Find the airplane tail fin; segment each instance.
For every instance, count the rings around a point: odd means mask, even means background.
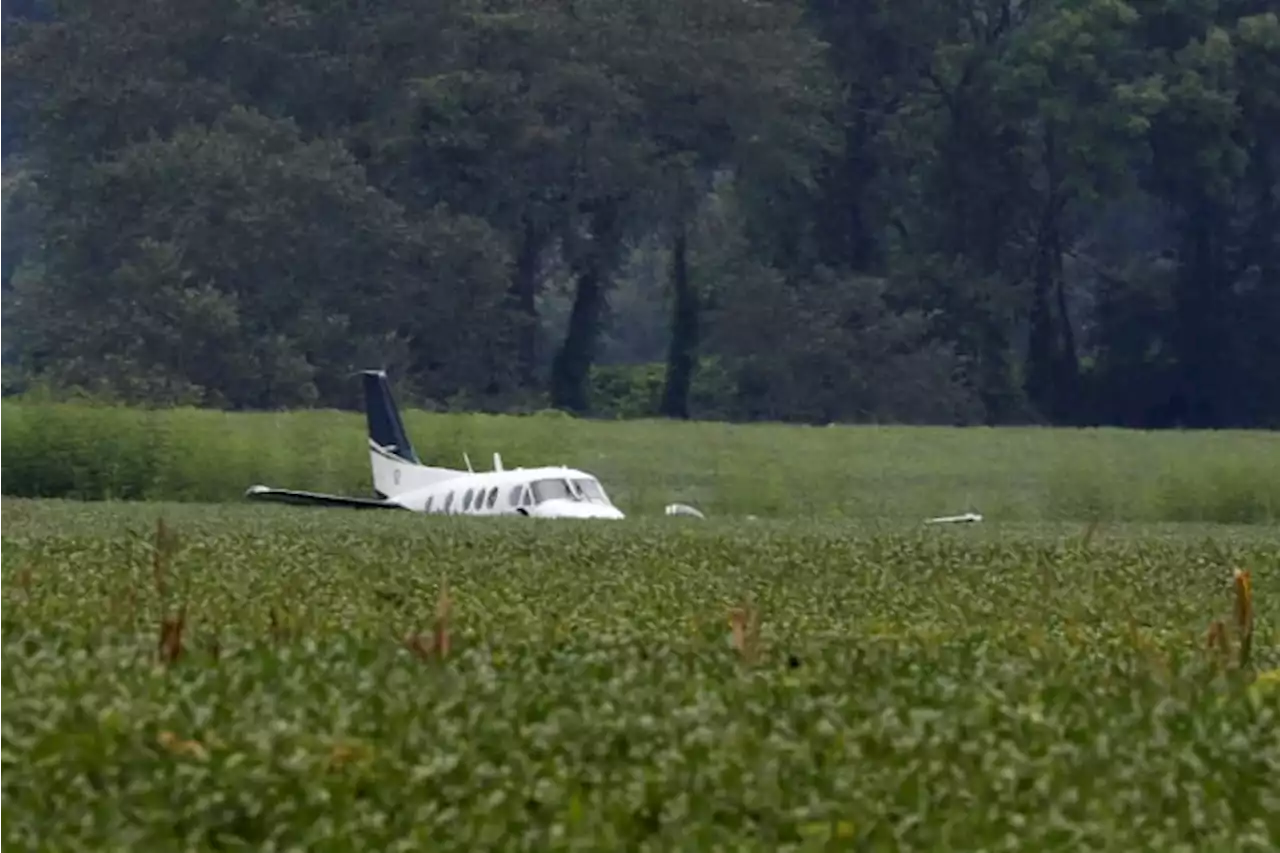
[[[369,441],[388,454],[411,464],[421,464],[405,430],[398,408],[395,403],[383,370],[365,370],[361,372],[364,392]]]
[[[413,490],[456,475],[457,472],[423,465],[409,439],[383,370],[360,370],[363,386],[374,487],[378,495],[385,498]]]

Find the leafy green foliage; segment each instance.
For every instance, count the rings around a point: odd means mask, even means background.
[[[597,366],[592,371],[592,411],[597,417],[614,418],[652,418],[659,414],[664,385],[665,365],[657,363],[644,364]],[[735,390],[730,378],[717,359],[705,359],[698,365],[690,390],[691,402],[698,417],[707,420],[728,419],[734,411],[733,401]]]
[[[303,847],[330,850],[732,847],[736,849],[1131,849],[1266,850],[1280,830],[1273,780],[1280,769],[1280,690],[1274,689],[1280,638],[1272,604],[1280,593],[1280,549],[1273,531],[1114,529],[887,529],[876,532],[813,522],[552,524],[199,506],[86,505],[8,500],[3,509],[4,843],[26,849]],[[1254,661],[1241,670],[1203,648],[1208,623],[1232,618],[1231,571],[1250,568],[1257,613]],[[431,630],[443,581],[448,580],[450,654],[422,657],[402,638]],[[168,665],[157,660],[160,623],[183,624]],[[754,613],[735,642],[733,607]],[[169,534],[154,534],[157,514],[166,517]]]
[[[261,407],[308,404],[321,397],[341,399],[339,377],[362,365],[404,361],[406,349],[441,367],[417,374],[437,389],[479,384],[474,375],[487,352],[500,344],[503,327],[488,322],[493,305],[504,300],[506,273],[501,244],[484,223],[437,212],[409,222],[401,207],[371,190],[362,168],[339,146],[325,141],[304,143],[296,126],[237,108],[208,128],[181,129],[168,139],[136,144],[91,171],[78,197],[114,226],[108,236],[96,220],[57,218],[46,223],[46,237],[60,245],[41,278],[30,278],[15,288],[16,330],[31,358],[57,351],[62,357],[40,367],[60,385],[110,390],[123,400]],[[467,292],[421,286],[422,270],[429,265],[435,274],[468,279]],[[449,361],[450,353],[470,352],[474,359]]]
[[[696,0],[390,0],[354,5],[315,0],[193,5],[28,0],[6,8],[4,194],[5,389],[77,387],[125,400],[253,408],[351,404],[345,374],[372,365],[390,367],[435,404],[519,412],[542,394],[565,411],[590,413],[592,367],[667,359],[659,408],[668,417],[699,417],[694,373],[711,358],[735,387],[716,414],[743,420],[1223,427],[1280,425],[1280,286],[1280,17],[1261,0],[971,0]],[[631,261],[670,252],[661,274]]]

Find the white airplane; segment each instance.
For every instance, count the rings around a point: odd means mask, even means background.
[[[612,504],[596,477],[580,470],[559,466],[505,470],[498,453],[493,454],[494,471],[474,473],[467,458],[467,471],[423,465],[412,446],[382,370],[362,370],[375,498],[342,496],[253,485],[244,494],[249,499],[295,504],[370,509],[397,509],[428,513],[484,516],[513,515],[546,518],[588,518],[621,519],[626,516]]]

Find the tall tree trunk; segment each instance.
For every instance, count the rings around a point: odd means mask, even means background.
[[[1055,333],[1050,305],[1051,282],[1047,268],[1047,254],[1042,238],[1038,247],[1032,285],[1032,296],[1029,317],[1029,332],[1025,384],[1026,396],[1042,417],[1052,421],[1052,394]]]
[[[1036,238],[1030,337],[1025,388],[1028,397],[1040,412],[1053,423],[1069,422],[1077,416],[1079,375],[1078,357],[1066,299],[1062,254],[1061,220],[1070,195],[1062,187],[1056,136],[1051,127],[1044,133],[1043,164],[1049,183]]]
[[[552,407],[576,413],[586,413],[589,409],[589,382],[605,301],[605,288],[608,277],[612,273],[621,244],[621,232],[619,222],[619,202],[608,199],[598,205],[591,217],[592,243],[572,262],[578,282],[565,337],[553,360],[550,391]]]
[[[525,218],[510,297],[510,301],[517,320],[517,365],[519,381],[522,387],[529,388],[536,384],[537,363],[538,314],[536,304],[538,269],[546,237],[529,219]]]
[[[1261,314],[1263,326],[1270,334],[1264,334],[1257,351],[1262,352],[1262,362],[1259,366],[1266,381],[1259,389],[1258,398],[1267,402],[1262,405],[1258,425],[1280,430],[1280,349],[1275,346],[1274,338],[1275,330],[1280,328],[1280,277],[1280,179],[1277,175],[1277,163],[1280,159],[1280,146],[1258,155],[1263,159],[1262,172],[1266,177],[1261,188],[1264,199],[1259,212],[1259,234],[1270,234],[1271,238],[1260,262],[1262,280],[1271,282],[1272,286],[1267,289],[1267,303]]]
[[[1058,421],[1063,422],[1078,422],[1081,417],[1080,371],[1078,350],[1066,296],[1066,285],[1063,263],[1062,236],[1058,221],[1055,217],[1050,246],[1060,338],[1057,356],[1056,395],[1058,406]]]
[[[1244,376],[1245,387],[1251,390],[1245,397],[1249,404],[1245,417],[1250,425],[1273,429],[1280,428],[1280,348],[1274,345],[1276,330],[1280,328],[1280,176],[1276,173],[1280,160],[1280,144],[1261,138],[1255,146],[1251,159],[1249,178],[1257,192],[1254,219],[1247,238],[1246,259],[1241,266],[1255,266],[1260,287],[1256,287],[1237,310],[1237,352],[1244,350],[1244,358],[1237,357],[1237,372]]]
[[[833,267],[869,273],[879,265],[879,245],[867,211],[868,188],[877,172],[876,163],[870,149],[874,133],[864,115],[877,107],[870,95],[863,95],[854,107],[855,118],[845,130],[843,151],[833,155],[826,168],[831,175],[823,186],[815,232],[823,262]]]
[[[1062,262],[1061,238],[1057,216],[1046,217],[1043,231],[1038,241],[1030,319],[1031,323],[1027,370],[1026,389],[1028,397],[1042,414],[1055,424],[1066,424],[1079,419],[1079,360],[1067,302]]]
[[[687,253],[687,231],[682,221],[674,239],[671,273],[674,295],[672,325],[661,413],[664,417],[688,419],[689,415],[689,398],[693,376],[696,366],[700,332],[700,299],[690,280]]]
[[[1045,215],[1038,240],[1035,282],[1035,300],[1032,313],[1033,340],[1030,352],[1028,394],[1054,424],[1067,424],[1079,419],[1079,360],[1066,297],[1066,289],[1062,255],[1061,216],[1064,203],[1060,200],[1053,203]],[[1031,382],[1030,377],[1035,377],[1036,385]]]
[[[1189,203],[1183,239],[1188,261],[1179,272],[1175,304],[1177,321],[1175,351],[1177,356],[1181,402],[1185,408],[1185,427],[1210,428],[1225,426],[1227,420],[1221,403],[1230,395],[1229,378],[1223,369],[1229,337],[1223,326],[1222,284],[1225,272],[1221,260],[1221,235],[1215,224],[1223,219],[1220,207],[1201,190]]]

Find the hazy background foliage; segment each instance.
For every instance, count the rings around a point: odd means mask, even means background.
[[[321,1],[6,0],[4,7],[4,393],[40,388],[122,401],[247,409],[357,405],[351,369],[387,366],[406,401],[434,408],[513,412],[550,406],[582,413],[754,420],[1225,427],[1277,427],[1280,419],[1280,20],[1268,0],[982,0],[959,4],[941,0],[447,0],[429,5],[390,0],[353,5]]]

